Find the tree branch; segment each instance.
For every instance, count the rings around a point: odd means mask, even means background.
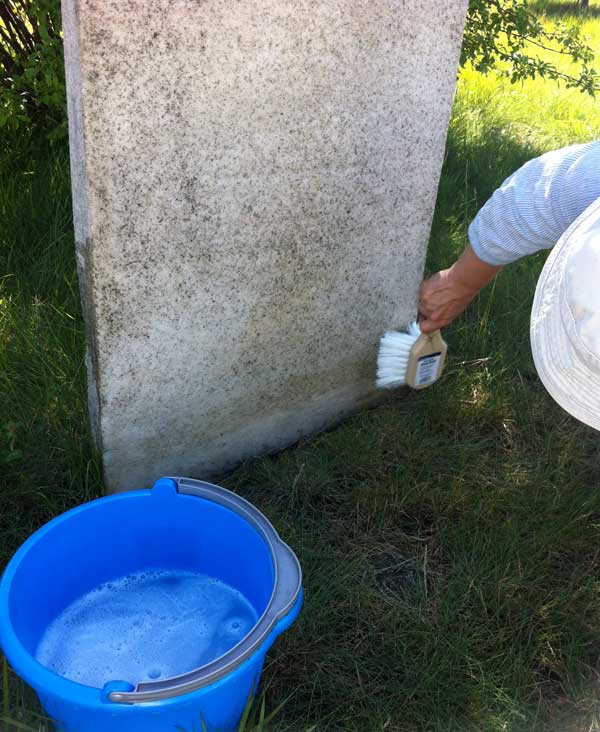
[[[520,34],[512,34],[513,36],[518,38],[524,42],[528,43],[537,47],[542,50],[556,53],[564,55],[571,55],[569,51],[555,48],[543,44],[530,38],[524,36]]]

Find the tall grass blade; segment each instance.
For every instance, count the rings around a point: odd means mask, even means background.
[[[2,695],[3,699],[3,716],[7,717],[10,712],[9,679],[9,670],[7,660],[3,655],[2,662],[2,687],[3,691]]]

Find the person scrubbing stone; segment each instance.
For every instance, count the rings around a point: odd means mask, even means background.
[[[568,412],[583,422],[600,430],[600,139],[590,143],[571,146],[547,153],[528,162],[504,181],[475,217],[468,230],[469,243],[464,252],[452,266],[424,280],[420,289],[419,325],[423,333],[431,333],[451,323],[468,305],[479,291],[493,279],[503,267],[526,255],[545,249],[553,248],[545,264],[537,285],[531,317],[531,342],[535,365],[542,381],[553,398]]]

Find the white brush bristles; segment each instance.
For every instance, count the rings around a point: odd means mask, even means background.
[[[409,325],[407,332],[387,331],[381,339],[377,362],[377,368],[376,387],[381,388],[392,388],[406,384],[406,379],[410,350],[421,334],[419,327],[415,321]]]

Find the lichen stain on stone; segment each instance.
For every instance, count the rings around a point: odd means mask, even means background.
[[[309,433],[375,397],[372,384],[377,342],[383,328],[402,325],[413,317],[444,149],[466,0],[360,0],[343,4],[322,0],[203,0],[64,0],[69,22],[65,41],[69,63],[82,62],[68,92],[82,111],[81,147],[73,197],[84,207],[94,276],[83,274],[81,284],[100,397],[100,419],[109,486],[153,478],[159,470],[180,466],[200,473]]]

